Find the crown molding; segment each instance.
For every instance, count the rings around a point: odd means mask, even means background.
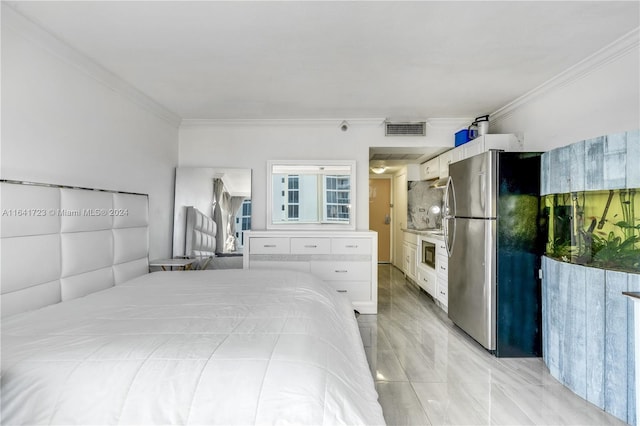
[[[450,117],[448,118],[431,118],[426,120],[427,126],[436,129],[443,129],[448,130],[456,128],[457,130],[461,126],[465,127],[475,119],[472,117]]]
[[[507,118],[520,108],[531,102],[542,95],[569,85],[586,76],[600,68],[620,58],[633,52],[637,52],[640,46],[640,28],[636,28],[613,42],[606,46],[549,80],[514,100],[490,114],[491,122],[497,122]]]
[[[82,72],[101,84],[121,95],[132,102],[177,128],[181,122],[181,117],[157,102],[118,76],[76,49],[72,47],[20,13],[6,3],[2,1],[2,24],[10,28],[25,39],[36,44]]]
[[[257,127],[264,126],[325,126],[337,126],[344,121],[351,125],[374,126],[382,126],[386,118],[346,118],[297,119],[203,119],[182,119],[180,128],[211,126],[244,126],[242,127],[253,126]]]
[[[406,119],[398,120],[386,118],[342,118],[294,119],[187,119],[182,119],[181,123],[181,127],[221,126],[308,126],[312,125],[316,126],[320,125],[335,126],[345,121],[350,125],[371,126],[382,127],[386,121],[425,121],[428,128],[439,129],[450,129],[458,127],[462,125],[466,127],[468,122],[473,121],[472,117],[429,118],[415,119]]]

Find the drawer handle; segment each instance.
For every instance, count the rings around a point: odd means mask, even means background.
[[[317,248],[317,245],[306,245],[303,247],[308,248]]]
[[[347,270],[335,270],[336,273],[346,273],[349,271]]]
[[[445,294],[446,296],[446,293],[442,291],[440,291],[440,294],[444,296]]]
[[[345,248],[358,248],[358,245],[345,245]]]
[[[441,270],[446,270],[446,268],[441,266],[440,267]]]
[[[347,290],[337,290],[337,292],[343,293],[347,293]]]
[[[274,244],[266,244],[262,246],[265,248],[273,248],[278,247]]]
[[[423,281],[424,281],[428,283],[430,281],[428,279],[423,277]]]

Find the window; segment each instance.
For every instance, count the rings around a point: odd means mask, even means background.
[[[325,220],[329,222],[349,222],[350,193],[350,180],[349,176],[339,175],[332,176],[328,175],[324,178],[325,184],[325,209]]]
[[[244,247],[244,232],[251,229],[251,199],[244,199],[243,203],[236,216],[236,237],[239,243],[240,247]]]
[[[269,162],[268,167],[270,174],[268,181],[268,190],[270,195],[268,198],[267,229],[284,229],[294,227],[298,229],[345,229],[345,224],[351,229],[355,229],[355,211],[353,203],[354,197],[351,192],[355,187],[355,161],[330,161],[319,163],[312,161],[280,161],[278,162]]]
[[[287,201],[286,205],[287,217],[288,220],[298,220],[300,212],[299,211],[299,176],[295,175],[288,175],[287,178]]]

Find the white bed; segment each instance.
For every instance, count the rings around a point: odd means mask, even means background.
[[[290,271],[229,270],[140,273],[139,250],[131,247],[147,247],[146,211],[137,199],[125,196],[134,215],[107,223],[105,218],[75,218],[71,222],[25,218],[3,221],[2,240],[3,275],[2,366],[2,424],[137,424],[384,424],[350,301],[311,275]],[[61,246],[51,245],[52,256],[40,250],[47,274],[30,271],[21,275],[18,269],[26,264],[11,265],[5,273],[6,248],[12,248],[9,258],[20,258],[20,250],[37,249],[39,242],[49,240],[62,241]],[[53,200],[69,199],[66,189],[42,187],[15,188],[2,184],[3,208],[48,196]],[[88,192],[89,199],[122,198],[119,194]],[[81,206],[87,202],[83,194],[74,192],[75,203]],[[97,258],[85,245],[103,247]]]
[[[350,302],[311,275],[281,271],[222,270],[211,271],[161,272],[146,275],[107,290],[3,320],[2,371],[3,424],[366,424],[384,424]]]

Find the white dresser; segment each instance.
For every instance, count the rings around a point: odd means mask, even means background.
[[[245,231],[244,269],[285,269],[309,272],[322,279],[339,292],[346,293],[356,310],[363,314],[377,314],[377,233],[366,231],[349,231],[345,232],[325,231]]]

